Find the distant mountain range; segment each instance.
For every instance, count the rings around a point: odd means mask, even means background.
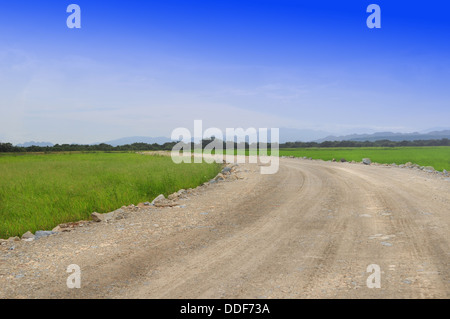
[[[280,143],[303,141],[303,142],[312,141],[320,143],[326,141],[341,141],[345,140],[352,141],[371,141],[371,142],[379,140],[402,141],[441,139],[446,138],[450,139],[450,129],[409,133],[380,132],[369,134],[354,134],[339,136],[329,135],[329,133],[321,131],[285,128],[280,128]],[[157,144],[161,145],[173,141],[167,137],[151,137],[135,136],[133,137],[127,137],[114,140],[91,144],[95,145],[103,143],[116,146],[138,143]],[[44,147],[48,146],[50,147],[55,145],[49,142],[38,142],[32,141],[21,144],[17,144],[20,147],[39,146]]]
[[[368,141],[372,142],[380,140],[401,141],[426,140],[441,139],[446,138],[450,139],[450,130],[445,130],[441,131],[434,131],[427,133],[421,133],[417,132],[411,133],[403,133],[383,132],[379,132],[371,134],[354,134],[342,136],[328,136],[314,141],[319,143],[326,141]]]
[[[166,137],[142,137],[137,136],[133,137],[127,137],[114,140],[96,143],[90,145],[96,145],[104,143],[115,147],[116,146],[131,144],[136,143],[159,144],[161,145],[168,142],[171,142],[171,139]],[[21,144],[15,145],[19,147],[24,147],[37,146],[44,147],[48,146],[50,147],[55,145],[49,142],[39,142],[31,141]],[[70,143],[73,144],[78,144],[76,143]]]
[[[127,137],[109,141],[103,142],[102,143],[107,144],[116,147],[114,146],[126,145],[135,143],[158,144],[163,145],[161,144],[167,143],[173,141],[169,138],[165,137],[148,137],[137,136],[133,137]],[[92,145],[101,144],[101,143],[100,143],[96,143]]]
[[[301,141],[306,142],[313,141],[320,138],[331,134],[328,132],[315,130],[303,129],[284,128],[280,128],[279,133],[279,137],[280,143],[292,142]]]

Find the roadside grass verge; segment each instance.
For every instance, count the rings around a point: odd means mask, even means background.
[[[356,161],[361,162],[363,158],[369,158],[374,162],[390,164],[394,163],[399,164],[410,162],[423,166],[431,166],[440,171],[444,169],[450,170],[450,147],[446,146],[440,146],[436,147],[386,147],[350,148],[308,148],[286,149],[280,149],[280,156],[310,157],[314,159],[331,160],[334,158],[338,161],[343,158],[349,161]]]
[[[215,177],[222,167],[218,164],[175,164],[168,156],[146,156],[133,153],[69,153],[63,154],[28,155],[0,155],[0,238],[19,236],[27,231],[48,230],[59,224],[89,219],[92,212],[106,213],[128,204],[151,201],[160,194],[168,195],[180,189],[194,188]]]
[[[423,166],[430,166],[439,171],[445,170],[450,171],[450,146],[435,146],[429,147],[425,146],[423,147],[365,147],[313,148],[279,148],[279,156],[311,157],[313,159],[332,160],[333,158],[338,161],[342,159],[349,161],[361,162],[363,158],[369,158],[374,162],[385,164],[390,164],[395,163],[399,165],[409,162]],[[230,150],[231,154],[238,155],[249,155],[248,148],[244,150]],[[271,154],[270,149],[264,155]],[[194,150],[193,153],[198,153],[200,150]],[[224,148],[223,152],[224,156],[227,152]],[[211,154],[217,154],[214,150]]]

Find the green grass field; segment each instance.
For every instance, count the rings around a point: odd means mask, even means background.
[[[91,212],[107,213],[122,206],[151,200],[160,194],[168,195],[180,189],[194,188],[217,175],[221,168],[219,164],[174,164],[171,158],[166,156],[147,156],[130,153],[70,153],[66,154],[22,155],[0,155],[0,238],[21,235],[27,231],[48,230],[62,223],[89,219]]]
[[[450,171],[450,147],[443,146],[441,147],[407,147],[379,148],[375,147],[369,148],[309,148],[287,149],[280,149],[280,156],[310,157],[314,159],[332,160],[334,158],[338,161],[344,157],[347,161],[356,161],[361,162],[363,158],[369,158],[374,162],[392,164],[390,163],[402,164],[410,162],[423,166],[432,166],[437,170],[441,171],[445,169]]]

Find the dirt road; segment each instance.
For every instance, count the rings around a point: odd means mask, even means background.
[[[242,179],[216,183],[194,191],[173,208],[135,208],[127,218],[109,223],[90,224],[75,230],[28,243],[17,242],[11,251],[11,244],[0,249],[0,298],[7,298],[448,298],[450,294],[450,238],[449,233],[450,211],[450,181],[421,171],[389,167],[292,159],[281,159],[279,172],[275,175],[261,175],[256,164],[240,164],[237,174]],[[67,289],[67,267],[70,263],[80,265],[81,273],[81,289]],[[366,281],[370,274],[366,268],[372,264],[380,265],[381,288],[367,288]]]

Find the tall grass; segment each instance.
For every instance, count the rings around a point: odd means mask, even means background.
[[[174,164],[169,156],[147,156],[130,153],[104,153],[70,154],[48,154],[44,155],[0,156],[0,238],[20,235],[27,231],[45,230],[50,229],[61,223],[88,219],[92,212],[106,213],[122,206],[151,200],[160,194],[167,195],[182,188],[193,188],[214,177],[220,170],[220,164]]]

